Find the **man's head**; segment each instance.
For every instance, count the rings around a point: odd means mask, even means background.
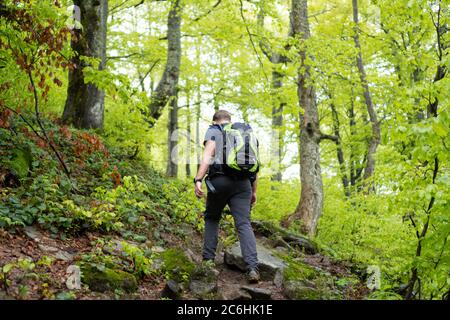
[[[213,122],[216,124],[226,123],[227,122],[231,122],[231,114],[227,111],[223,110],[219,110],[215,112],[213,116]]]

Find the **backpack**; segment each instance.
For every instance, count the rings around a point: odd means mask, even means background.
[[[245,123],[230,123],[220,127],[223,134],[223,161],[224,173],[231,173],[243,175],[247,175],[257,173],[260,168],[260,163],[258,141],[250,125]]]

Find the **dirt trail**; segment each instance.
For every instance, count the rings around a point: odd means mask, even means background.
[[[35,265],[32,273],[38,275],[33,277],[25,276],[23,270],[12,270],[8,275],[8,291],[4,291],[5,286],[0,284],[0,298],[5,297],[16,299],[52,299],[59,293],[68,291],[65,282],[67,278],[66,270],[84,254],[92,251],[96,239],[102,239],[104,235],[93,233],[89,233],[73,238],[63,240],[52,238],[49,232],[36,227],[32,227],[23,232],[12,234],[2,231],[0,235],[0,266],[16,261],[21,258],[31,259]],[[234,299],[246,299],[250,297],[242,287],[258,288],[271,294],[270,298],[276,300],[286,299],[282,288],[275,285],[273,281],[262,281],[257,284],[249,285],[242,271],[225,264],[223,251],[220,251],[216,259],[216,268],[219,272],[217,284],[217,298]],[[112,293],[98,293],[83,289],[76,292],[76,299],[161,299],[160,294],[166,283],[164,277],[158,278],[145,278],[140,281],[137,292],[133,294],[117,296]],[[304,254],[301,259],[303,263],[322,271],[337,279],[353,276],[349,267],[339,262],[334,262],[326,256],[319,253],[313,255],[309,254]],[[178,247],[184,250],[195,264],[201,264],[201,254],[202,234],[192,231],[187,239],[181,239],[170,234],[164,236],[166,241],[165,248]],[[361,281],[341,290],[344,294],[345,299],[363,299],[369,292]],[[55,259],[49,266],[40,262],[44,256],[50,256]],[[186,287],[181,296],[186,299],[196,299]],[[258,241],[263,242],[268,239],[258,234]]]

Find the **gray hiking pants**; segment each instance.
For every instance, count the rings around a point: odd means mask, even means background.
[[[208,189],[206,208],[204,215],[205,219],[203,259],[214,259],[215,257],[218,240],[219,223],[223,209],[228,204],[233,216],[239,239],[243,257],[248,269],[252,269],[257,268],[258,264],[255,236],[250,221],[250,206],[252,189],[249,179],[236,180],[230,177],[223,175],[217,175],[210,180],[217,192],[213,193]]]

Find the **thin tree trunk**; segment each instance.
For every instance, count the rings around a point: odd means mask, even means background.
[[[84,72],[84,68],[89,65],[85,62],[80,61],[81,56],[86,56],[100,59],[99,70],[103,70],[105,66],[106,56],[107,23],[108,11],[108,0],[75,0],[73,4],[80,8],[82,29],[75,30],[76,38],[73,39],[71,45],[75,53],[73,60],[75,64],[75,69],[69,71],[69,82],[67,92],[67,97],[62,119],[65,123],[69,123],[79,128],[93,128],[102,129],[103,125],[104,111],[104,104],[105,92],[101,90],[91,83],[85,83]]]
[[[201,149],[200,130],[200,125],[201,105],[201,96],[200,87],[198,87],[197,90],[197,98],[196,107],[195,118],[196,124],[195,122],[196,128],[196,135],[195,133],[196,139],[196,148],[197,166],[197,170],[199,169],[201,160],[201,153],[202,147]]]
[[[271,141],[272,147],[274,153],[272,156],[276,158],[271,160],[276,161],[276,170],[272,172],[271,179],[273,181],[277,181],[281,182],[282,180],[281,163],[282,159],[283,141],[282,129],[283,121],[283,111],[285,104],[280,95],[280,91],[283,85],[282,81],[284,75],[275,70],[272,70],[272,85],[274,92],[276,102],[272,109],[272,129],[273,133]]]
[[[310,67],[306,62],[307,54],[306,49],[302,44],[299,49],[300,61],[301,63],[298,72],[298,91],[299,105],[301,110],[300,115],[300,159],[301,193],[300,200],[295,212],[289,219],[290,222],[297,218],[301,220],[302,226],[302,231],[311,235],[315,235],[318,221],[322,213],[323,203],[323,190],[320,161],[320,152],[319,145],[321,137],[317,105],[315,100],[316,96],[314,87],[310,83]],[[310,38],[310,33],[308,15],[307,0],[292,0],[292,17],[291,22],[294,37],[299,38],[302,42]]]
[[[166,177],[177,177],[178,173],[178,152],[177,148],[178,138],[178,108],[177,97],[176,95],[169,101],[170,105],[168,125],[168,157],[166,173]]]
[[[356,60],[361,82],[363,89],[363,94],[372,127],[372,135],[369,144],[366,165],[364,171],[364,180],[368,179],[373,175],[375,168],[375,161],[374,157],[381,138],[380,126],[372,99],[362,58],[362,53],[359,36],[359,29],[358,6],[358,0],[352,0],[353,14],[353,20],[355,24],[354,31],[354,40],[355,46],[358,52]]]
[[[366,155],[365,154],[362,160],[357,156],[358,154],[355,148],[355,143],[357,139],[356,136],[357,135],[355,125],[356,127],[356,121],[354,109],[354,100],[353,89],[352,92],[352,96],[349,109],[347,110],[348,112],[349,123],[351,139],[352,143],[350,145],[350,173],[349,171],[351,189],[355,192],[359,191],[360,186],[360,182],[365,163]]]
[[[186,123],[187,129],[187,142],[186,152],[187,150],[186,159],[186,177],[191,177],[191,166],[190,162],[191,156],[190,158],[191,152],[191,126],[192,118],[190,110],[190,93],[191,92],[187,91],[186,96],[187,103],[186,104],[186,109],[187,107],[186,114],[186,119],[187,125]]]
[[[336,142],[336,149],[337,157],[340,168],[340,173],[345,195],[348,197],[352,194],[349,188],[349,181],[347,173],[347,167],[345,162],[340,133],[340,125],[339,116],[335,106],[332,102],[330,106],[331,107],[333,122],[333,128],[334,134],[337,138]]]
[[[276,161],[276,165],[271,175],[271,181],[282,181],[281,165],[283,148],[283,141],[284,137],[281,130],[283,123],[283,111],[286,104],[283,99],[280,93],[283,83],[284,74],[283,74],[276,70],[278,64],[284,63],[288,62],[288,58],[285,56],[273,51],[268,44],[261,40],[259,43],[260,48],[271,63],[273,64],[272,69],[272,95],[274,98],[275,103],[272,107],[272,129],[273,133],[271,139],[271,148],[272,152],[271,157],[271,161]],[[264,11],[262,8],[257,16],[259,28],[264,28]],[[292,36],[292,26],[290,26],[289,37]]]
[[[202,154],[202,150],[200,142],[200,127],[201,105],[201,90],[200,81],[197,77],[197,90],[195,114],[195,132],[196,130],[195,137],[196,148],[197,172],[200,166]],[[200,52],[201,54],[199,43],[197,43],[196,46],[196,59],[197,67],[199,70],[201,65],[200,56]]]
[[[152,95],[152,100],[149,106],[148,116],[152,117],[155,120],[159,119],[165,106],[170,103],[172,97],[176,97],[179,78],[181,58],[181,15],[182,7],[180,4],[181,0],[172,0],[172,5],[168,17],[168,21],[167,23],[168,27],[167,34],[168,42],[167,61],[163,75]]]

